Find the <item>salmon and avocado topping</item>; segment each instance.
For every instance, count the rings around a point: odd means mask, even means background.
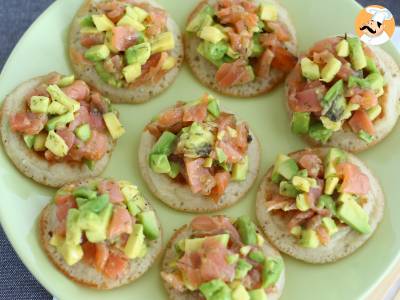
[[[248,83],[253,81],[257,78],[268,78],[272,68],[285,73],[290,72],[297,62],[297,57],[288,50],[285,44],[293,39],[286,25],[280,20],[277,6],[273,4],[258,4],[253,1],[243,0],[218,0],[215,5],[203,3],[196,9],[196,13],[191,17],[185,31],[192,35],[197,36],[201,41],[197,49],[199,54],[218,68],[215,79],[219,86],[225,88]]]
[[[371,189],[368,176],[361,171],[359,167],[348,161],[345,151],[335,148],[330,148],[326,156],[322,157],[311,151],[303,151],[298,160],[281,154],[276,159],[270,179],[274,185],[273,190],[267,194],[266,204],[267,210],[287,221],[287,229],[298,241],[301,246],[311,248],[328,245],[332,237],[342,228],[349,227],[360,234],[368,234],[371,230],[368,213],[364,208],[368,201],[367,196]]]
[[[267,256],[264,250],[265,240],[258,232],[255,225],[247,216],[243,216],[234,221],[224,216],[200,216],[193,219],[188,229],[192,234],[186,238],[175,242],[175,260],[170,262],[173,267],[166,271],[162,271],[161,275],[166,284],[178,292],[188,292],[198,295],[199,299],[215,300],[226,299],[232,300],[255,299],[266,300],[268,292],[274,291],[284,268],[284,264],[281,256]]]
[[[175,38],[173,33],[167,30],[167,13],[162,9],[146,3],[129,3],[125,1],[113,0],[96,3],[91,13],[83,17],[80,23],[81,27],[79,37],[80,43],[84,50],[82,54],[85,60],[94,66],[99,77],[106,83],[112,86],[128,88],[150,82],[155,83],[166,73],[176,65],[176,60],[169,52],[175,48]]]
[[[148,250],[148,243],[160,237],[158,221],[154,211],[149,208],[137,187],[126,181],[119,181],[100,179],[91,181],[86,185],[70,184],[65,186],[56,193],[54,200],[56,207],[56,220],[57,224],[50,240],[50,245],[54,247],[68,265],[72,266],[80,262],[97,270],[109,279],[119,279],[128,271],[129,261],[144,258]]]
[[[47,83],[43,83],[34,88],[26,98],[26,104],[24,109],[11,115],[8,120],[12,131],[20,134],[27,147],[45,160],[52,162],[85,163],[92,170],[96,162],[102,159],[109,149],[109,139],[116,140],[126,132],[118,119],[118,113],[112,106],[109,100],[93,90],[82,80],[75,80],[74,75],[63,77],[57,74]]]
[[[230,181],[245,181],[248,171],[248,159],[247,152],[249,144],[252,140],[247,124],[243,122],[239,122],[233,114],[220,111],[219,101],[211,95],[205,94],[201,99],[190,103],[179,102],[173,107],[159,114],[146,128],[157,140],[149,154],[149,166],[156,173],[164,174],[177,182],[189,185],[192,193],[207,196],[217,202],[223,194]]]
[[[326,39],[315,44],[301,60],[288,80],[288,102],[290,110],[293,114],[291,126],[294,133],[307,135],[312,139],[322,144],[326,143],[334,132],[349,128],[363,141],[370,144],[374,139],[375,131],[374,122],[380,118],[382,111],[381,97],[385,94],[385,82],[382,71],[378,68],[376,59],[373,52],[357,37],[344,36]]]

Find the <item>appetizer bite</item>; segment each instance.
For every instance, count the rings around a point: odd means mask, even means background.
[[[111,106],[110,101],[81,80],[75,80],[73,75],[69,76],[62,76],[57,73],[52,73],[45,76],[34,78],[18,86],[5,100],[2,107],[1,130],[2,141],[6,152],[14,164],[23,174],[39,183],[49,186],[58,187],[70,182],[98,175],[105,169],[110,158],[116,140],[123,135],[125,131],[118,118],[118,112]]]
[[[41,243],[48,257],[59,270],[75,282],[98,289],[112,289],[131,282],[143,275],[151,266],[160,252],[162,244],[160,222],[149,202],[144,199],[136,186],[126,181],[115,181],[111,179],[96,178],[69,184],[57,191],[52,202],[46,206],[42,212],[39,225]]]
[[[161,113],[147,125],[141,137],[139,148],[139,164],[142,175],[153,194],[174,209],[190,212],[205,212],[216,211],[234,204],[247,192],[255,180],[258,172],[260,157],[260,152],[258,140],[249,129],[246,122],[240,121],[232,114],[220,110],[219,101],[210,95],[205,94],[201,99],[190,103],[180,102]]]
[[[167,12],[154,1],[150,0],[108,0],[104,1],[94,0],[85,0],[84,4],[77,13],[72,23],[69,37],[70,57],[74,70],[80,77],[88,82],[116,103],[138,103],[146,101],[159,94],[171,85],[177,76],[183,59],[183,48],[180,31],[177,25]]]
[[[400,96],[400,70],[392,58],[384,51],[379,48],[367,46],[356,37],[345,36],[343,37],[334,37],[317,42],[300,60],[287,79],[287,89],[288,107],[291,118],[291,127],[293,132],[304,135],[311,144],[338,147],[351,152],[356,152],[364,150],[379,142],[393,129],[399,116],[398,103]]]
[[[384,195],[378,182],[372,174],[362,162],[354,156],[336,148],[315,148],[295,152],[288,155],[279,155],[273,167],[271,167],[261,185],[257,196],[256,209],[257,218],[270,242],[281,251],[298,259],[313,263],[325,263],[335,261],[352,253],[365,242],[372,235],[383,216],[384,202]]]
[[[192,220],[189,225],[185,225],[177,230],[169,242],[163,259],[161,275],[170,299],[174,300],[189,299],[195,299],[218,300],[222,299],[239,300],[275,300],[279,298],[282,292],[285,280],[284,263],[280,255],[263,237],[256,226],[247,216],[243,216],[234,221],[224,216],[198,216]]]
[[[185,31],[185,55],[194,75],[204,84],[217,91],[231,96],[244,97],[255,96],[267,92],[280,83],[296,64],[297,43],[294,28],[285,9],[274,1],[254,0],[211,0],[200,2],[189,17]]]

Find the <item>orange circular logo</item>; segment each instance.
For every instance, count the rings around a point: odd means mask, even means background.
[[[382,6],[378,5],[370,5],[361,10],[356,19],[355,24],[355,31],[362,41],[369,45],[380,45],[385,43],[390,40],[395,30],[395,21],[393,16],[391,12],[386,8]]]

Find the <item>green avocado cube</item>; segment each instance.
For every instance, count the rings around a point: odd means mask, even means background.
[[[88,210],[93,212],[98,213],[104,209],[107,205],[109,202],[109,196],[108,194],[105,194],[98,196],[95,198],[82,205],[80,208],[80,210],[85,211],[83,210]]]
[[[351,88],[358,86],[362,88],[366,89],[370,88],[370,86],[369,82],[362,78],[356,76],[350,75],[348,79],[348,87]]]
[[[86,198],[76,197],[75,200],[77,204],[78,208],[81,208],[83,205],[89,201],[90,200]]]
[[[240,162],[233,164],[232,170],[232,174],[231,179],[234,181],[242,181],[246,180],[247,175],[249,166],[248,156],[246,155]]]
[[[48,111],[48,108],[50,103],[50,99],[48,97],[42,96],[32,96],[30,100],[30,105],[29,103],[30,110],[34,113],[45,113],[45,115]]]
[[[343,80],[339,80],[332,85],[324,96],[322,102],[324,107],[330,107],[333,101],[344,93],[344,85]]]
[[[173,151],[174,146],[177,139],[176,135],[168,131],[164,131],[157,141],[153,146],[151,152],[151,154],[163,154],[167,156],[169,156]]]
[[[212,18],[215,14],[215,12],[214,8],[210,5],[206,4],[202,8],[190,21],[186,28],[186,31],[190,32],[195,33],[201,30],[204,26],[208,26],[212,24],[213,21]]]
[[[225,41],[221,41],[216,43],[212,43],[207,41],[203,41],[200,45],[201,45],[199,53],[211,62],[216,62],[222,60],[228,50],[228,45]]]
[[[359,138],[364,141],[368,144],[372,142],[375,138],[374,136],[369,134],[363,130],[360,130],[358,133]]]
[[[50,95],[52,100],[58,102],[66,107],[67,107],[68,111],[73,112],[77,112],[80,108],[80,103],[77,101],[69,97],[56,85],[49,85],[47,89],[47,91]]]
[[[379,104],[367,110],[367,114],[369,119],[372,121],[376,119],[381,113],[382,112],[382,108]]]
[[[38,152],[45,151],[46,149],[45,145],[47,138],[47,134],[45,133],[39,133],[39,134],[35,136],[33,147],[34,150]]]
[[[167,155],[163,154],[156,154],[154,153],[149,155],[151,156],[149,157],[150,161],[150,166],[153,171],[157,173],[163,174],[164,173],[169,174],[167,173],[171,172],[171,168]]]
[[[146,42],[138,44],[137,44],[131,47],[126,50],[125,55],[126,60],[129,65],[132,64],[137,63],[141,65],[145,64],[150,57],[151,53],[151,48],[150,43]]]
[[[367,63],[366,68],[369,73],[380,73],[379,70],[376,65],[373,58],[369,57],[366,58]]]
[[[94,230],[87,230],[86,232],[86,236],[89,242],[94,243],[102,242],[102,241],[106,240],[107,236],[107,229],[113,213],[113,206],[111,203],[107,203],[105,207],[100,212],[98,215],[99,217],[99,223],[95,228]]]
[[[362,234],[370,233],[371,229],[369,223],[369,216],[359,204],[353,199],[347,199],[349,200],[341,204],[337,211],[337,215],[339,219],[348,225],[353,229],[357,231]]]
[[[279,174],[288,180],[291,180],[293,176],[297,173],[299,169],[297,164],[295,160],[290,158],[280,163],[277,168],[277,173]]]
[[[75,80],[75,76],[74,74],[70,74],[72,75],[64,76],[57,82],[57,85],[62,88],[63,87],[65,87],[71,85]]]
[[[293,176],[292,181],[292,185],[299,191],[308,193],[311,187],[311,182],[312,182],[311,178],[306,178],[298,176]]]
[[[244,244],[249,245],[256,245],[257,243],[257,236],[256,227],[255,225],[248,216],[241,216],[236,220],[235,224],[239,232],[240,237]]]
[[[349,45],[346,39],[342,39],[336,46],[336,52],[339,57],[347,57],[349,54]]]
[[[109,112],[104,114],[103,115],[103,119],[108,130],[108,131],[113,139],[113,140],[117,140],[119,138],[124,134],[125,134],[125,130],[115,112]]]
[[[309,248],[317,248],[320,244],[320,243],[319,239],[315,230],[310,229],[306,229],[302,231],[301,238],[299,242],[299,243],[302,247]]]
[[[87,15],[83,17],[80,22],[80,27],[92,27],[96,25],[94,23],[91,15]]]
[[[209,100],[207,108],[208,112],[212,114],[215,117],[219,117],[220,113],[220,107],[218,99],[213,98],[209,97]]]
[[[174,179],[175,178],[180,174],[181,166],[179,163],[175,162],[170,162],[170,167],[171,169],[169,173],[168,171],[168,176]]]
[[[54,130],[60,127],[65,127],[68,123],[72,122],[75,118],[74,114],[72,112],[68,112],[64,114],[59,116],[54,117],[48,120],[47,124],[46,125],[46,129],[49,131]]]
[[[226,259],[227,259],[228,264],[236,264],[238,262],[239,258],[239,254],[235,253],[237,254],[232,254],[228,255]]]
[[[258,34],[254,34],[251,41],[251,52],[250,57],[259,57],[262,53],[263,55],[264,49],[260,42],[260,35]]]
[[[26,145],[29,149],[32,149],[33,146],[35,141],[35,135],[29,135],[25,134],[24,136],[23,134],[23,139]]]
[[[328,83],[332,81],[341,68],[342,64],[341,61],[334,57],[331,57],[321,71],[321,81],[323,81]]]
[[[134,202],[136,201],[130,200],[126,201],[127,207],[129,211],[132,216],[136,216],[137,214],[141,212],[141,210],[139,206]]]
[[[268,300],[267,295],[264,289],[263,288],[260,288],[256,289],[249,291],[250,300]]]
[[[263,252],[259,250],[254,250],[249,253],[248,257],[254,261],[255,261],[259,263],[263,263],[265,261],[265,257]]]
[[[77,209],[72,208],[68,210],[66,225],[66,242],[72,245],[79,245],[81,241],[82,236],[82,232],[81,229],[78,224],[79,217],[79,213],[80,214],[78,209]]]
[[[104,67],[103,63],[102,62],[98,62],[95,64],[95,68],[96,72],[102,81],[110,85],[118,88],[122,86],[122,81],[116,79],[114,75],[108,72]]]
[[[204,26],[198,33],[198,35],[200,38],[213,44],[215,44],[223,40],[227,39],[226,35],[219,27],[215,26]]]
[[[135,224],[134,223],[132,232],[129,237],[125,247],[124,250],[125,255],[130,259],[134,259],[140,256],[142,250],[144,245],[145,245],[145,236],[143,232],[143,225],[141,224]]]
[[[278,173],[278,169],[281,163],[291,158],[287,156],[282,154],[279,154],[276,159],[274,165],[271,177],[272,182],[277,183],[278,183],[282,180],[282,176]]]
[[[263,3],[259,6],[259,16],[261,20],[266,21],[277,21],[278,19],[278,9],[276,5],[275,4]]]
[[[336,204],[332,197],[328,195],[321,195],[318,201],[317,207],[322,209],[325,208],[329,210],[333,215],[336,215]]]
[[[225,282],[220,279],[216,279],[209,281],[200,285],[199,289],[201,293],[206,299],[207,300],[227,300],[231,299],[230,294],[231,296],[231,291],[229,287],[227,286]]]
[[[143,22],[148,16],[149,15],[146,10],[143,9],[137,6],[131,7],[133,6],[127,6],[126,9],[126,14],[128,15],[139,22]]]
[[[86,165],[89,170],[93,171],[95,167],[95,163],[96,163],[94,160],[84,159],[84,164]]]
[[[110,55],[110,51],[108,47],[107,46],[103,44],[104,45],[97,45],[93,46],[84,52],[84,57],[90,61],[95,62],[103,61],[104,60]]]
[[[139,213],[137,217],[139,222],[143,225],[143,231],[146,237],[151,240],[154,240],[158,238],[160,233],[157,218],[154,212],[155,211],[144,211],[146,212]]]
[[[308,112],[294,112],[292,117],[291,128],[292,132],[298,134],[305,134],[309,131],[310,123],[310,113]]]
[[[63,138],[56,133],[52,130],[48,133],[44,146],[55,155],[59,157],[65,157],[67,154],[69,149]]]
[[[296,207],[301,211],[306,211],[311,208],[310,207],[310,206],[307,199],[307,195],[305,194],[298,194],[296,197]]]
[[[159,34],[151,41],[151,54],[153,54],[157,53],[171,50],[175,48],[175,41],[174,36],[172,32],[167,31]]]
[[[80,187],[76,189],[72,193],[74,197],[78,197],[85,198],[91,200],[95,199],[97,196],[97,195],[96,191],[93,190],[86,187]]]
[[[216,153],[217,161],[221,164],[225,162],[226,162],[227,158],[227,156],[223,150],[221,148],[217,147],[216,148]]]
[[[75,129],[75,133],[78,138],[83,141],[86,142],[91,138],[91,132],[90,125],[86,123],[87,124],[84,124]]]
[[[122,72],[126,81],[129,83],[131,83],[135,81],[138,77],[140,77],[142,71],[141,70],[141,64],[139,63],[133,63],[123,68]]]
[[[330,236],[331,236],[337,232],[338,232],[338,230],[337,226],[335,222],[332,218],[328,217],[323,217],[322,220],[322,224],[325,228]]]
[[[339,178],[335,176],[333,176],[326,178],[326,180],[324,189],[324,193],[327,195],[332,195],[339,182]]]
[[[347,37],[347,40],[349,44],[350,56],[351,61],[352,65],[355,70],[360,70],[366,67],[367,66],[367,62],[366,58],[361,41],[358,37]]]
[[[236,266],[235,275],[235,279],[243,279],[247,274],[253,267],[253,266],[244,259],[239,259]]]
[[[52,101],[49,106],[48,109],[48,114],[55,115],[60,115],[64,114],[68,112],[68,108],[62,104],[58,102],[54,101]]]
[[[379,73],[370,73],[365,79],[370,89],[371,89],[377,93],[378,92],[383,88],[385,82],[383,76]]]
[[[243,285],[244,284],[238,284],[232,291],[232,300],[250,300],[250,296],[246,289]]]
[[[60,253],[67,264],[67,265],[71,266],[75,264],[81,260],[83,256],[83,251],[81,246],[79,245],[73,245],[69,243],[65,242],[61,245],[61,246],[57,248],[59,252]]]
[[[307,57],[303,57],[300,62],[301,70],[303,77],[304,77],[312,81],[317,80],[320,78],[320,72],[318,64],[314,63],[312,60]]]
[[[91,231],[96,230],[100,223],[100,219],[98,215],[95,213],[91,211],[85,210],[87,211],[80,211],[78,222],[79,227],[83,230],[87,231]]]
[[[287,181],[281,181],[279,185],[279,194],[283,196],[290,197],[296,197],[298,194],[299,193],[295,186]]]
[[[100,15],[92,15],[92,20],[98,31],[102,32],[103,31],[108,31],[114,28],[115,26],[113,22],[104,14]]]
[[[316,123],[312,125],[311,124],[309,131],[309,136],[316,141],[320,142],[323,144],[327,142],[331,136],[332,134],[332,130],[330,129],[325,128],[322,123]]]
[[[300,238],[302,230],[302,227],[300,226],[295,226],[290,230],[290,234],[291,234],[297,238]]]
[[[135,31],[140,32],[144,31],[146,28],[146,27],[134,18],[133,18],[127,14],[126,14],[118,21],[117,26],[128,26],[134,29]]]
[[[184,240],[184,252],[194,252],[198,251],[202,248],[203,244],[206,240],[211,239],[218,241],[222,246],[227,247],[230,237],[230,235],[225,233],[226,234],[222,234],[205,237],[197,238],[189,238]]]
[[[262,271],[262,286],[265,290],[266,289],[274,285],[279,279],[284,267],[284,264],[282,258],[278,257],[267,257],[264,263]]]

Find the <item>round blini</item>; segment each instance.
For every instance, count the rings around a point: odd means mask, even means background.
[[[191,237],[192,231],[188,225],[185,225],[178,229],[177,229],[167,245],[161,267],[161,272],[171,272],[171,264],[179,258],[175,250],[175,247],[180,240]],[[180,292],[173,289],[167,282],[163,281],[166,290],[171,300],[194,300],[198,299],[194,294],[188,291],[184,292]],[[273,292],[267,293],[268,299],[271,300],[275,300],[279,299],[283,291],[285,283],[285,269],[283,269],[280,277],[276,284],[276,288]],[[269,241],[265,241],[263,248],[263,253],[267,256],[281,257],[280,253],[267,242]],[[257,231],[260,232],[259,228],[257,226]]]
[[[382,108],[382,113],[377,119],[373,121],[375,132],[374,139],[371,143],[367,143],[359,138],[357,134],[352,131],[348,124],[344,124],[342,129],[333,133],[329,140],[323,145],[306,135],[304,135],[305,140],[311,145],[316,147],[318,146],[335,147],[342,148],[343,150],[355,153],[366,150],[382,141],[392,130],[396,124],[400,114],[400,108],[399,104],[400,96],[400,69],[392,57],[387,52],[376,46],[368,46],[375,55],[376,59],[375,61],[387,84],[383,91],[385,92],[379,99],[379,103]],[[285,90],[286,90],[286,97],[288,100],[288,88],[287,83],[290,79],[291,74],[289,74],[287,78]],[[292,112],[287,105],[290,120],[292,117]],[[294,72],[299,68],[294,68],[292,72]]]
[[[297,240],[287,231],[287,223],[283,221],[281,217],[270,212],[268,212],[265,204],[267,195],[275,184],[271,180],[272,168],[269,169],[259,188],[256,201],[256,215],[259,223],[270,242],[281,251],[300,260],[311,263],[318,264],[333,262],[351,254],[366,242],[372,235],[383,216],[384,208],[384,195],[379,183],[370,171],[360,159],[347,152],[348,161],[359,167],[364,174],[368,176],[371,188],[367,196],[368,201],[363,208],[369,214],[369,223],[371,227],[371,232],[367,234],[360,234],[348,227],[340,229],[331,239],[328,245],[312,249],[302,247],[297,244]],[[289,156],[296,159],[305,151],[314,153],[321,157],[327,154],[329,148],[315,148],[308,150],[302,150],[289,154]]]
[[[104,276],[93,267],[86,264],[81,261],[72,266],[67,265],[62,256],[57,252],[56,248],[50,245],[51,234],[55,229],[57,223],[56,208],[55,204],[50,203],[42,211],[39,222],[39,232],[41,244],[45,252],[51,261],[62,273],[75,282],[92,288],[101,289],[113,289],[132,282],[140,277],[150,268],[161,252],[162,246],[162,234],[155,240],[149,242],[147,254],[142,258],[138,258],[134,260],[130,260],[128,270],[123,276],[117,280],[111,279]],[[92,179],[76,182],[76,186],[85,186],[94,180]],[[153,209],[149,202],[145,200],[146,206],[145,211]],[[161,233],[162,233],[160,221],[158,219],[158,227]]]
[[[217,68],[197,52],[197,49],[202,40],[196,36],[185,32],[184,37],[185,57],[193,73],[202,84],[214,90],[226,95],[237,97],[252,97],[266,93],[282,82],[285,78],[286,74],[279,70],[272,68],[267,79],[258,77],[253,81],[249,83],[225,88],[220,87],[215,80],[215,76],[217,72]],[[291,53],[296,54],[297,52],[297,42],[295,29],[291,21],[287,10],[274,0],[255,0],[254,2],[259,4],[264,3],[272,3],[278,7],[278,17],[287,27],[291,36],[291,41],[285,43],[285,45]],[[202,1],[199,5],[206,3],[213,5],[218,1],[214,0],[209,0],[207,1]],[[188,23],[189,23],[194,14],[191,14],[188,19]]]
[[[179,28],[173,19],[168,14],[167,25],[167,29],[172,32],[175,38],[175,48],[168,53],[176,59],[176,66],[163,75],[160,80],[155,83],[150,82],[133,88],[117,88],[110,85],[101,80],[93,65],[88,63],[81,59],[81,55],[86,50],[80,43],[80,22],[83,17],[90,13],[95,13],[96,9],[93,7],[93,3],[102,2],[99,0],[85,0],[84,4],[80,8],[74,18],[71,25],[69,35],[69,53],[72,66],[76,74],[82,79],[97,89],[100,93],[109,98],[113,103],[141,103],[149,100],[162,92],[172,85],[178,74],[182,64],[183,58],[183,45],[181,35]],[[155,0],[138,0],[137,3],[148,3],[155,7],[162,8]]]
[[[111,137],[109,137],[107,151],[103,158],[96,162],[94,169],[90,170],[84,163],[69,163],[63,162],[51,163],[28,148],[23,140],[22,135],[11,130],[9,123],[10,116],[24,109],[26,104],[26,96],[30,94],[36,87],[51,80],[57,73],[51,73],[44,76],[34,78],[25,82],[20,85],[6,97],[2,106],[1,117],[1,135],[5,151],[14,164],[21,173],[39,183],[47,186],[56,187],[60,187],[70,182],[86,178],[100,175],[106,167],[111,157],[112,151],[114,147],[114,143]]]
[[[254,134],[250,131],[253,141],[249,144],[248,151],[249,167],[246,180],[238,182],[231,181],[227,187],[223,196],[219,200],[216,204],[211,198],[198,194],[193,194],[188,186],[175,182],[166,175],[153,172],[149,165],[149,155],[153,146],[156,142],[156,138],[145,129],[141,136],[138,154],[139,164],[141,173],[151,192],[166,204],[171,207],[177,210],[196,213],[213,212],[220,210],[233,205],[242,198],[251,187],[256,179],[258,172],[260,161],[260,148],[258,140]]]

